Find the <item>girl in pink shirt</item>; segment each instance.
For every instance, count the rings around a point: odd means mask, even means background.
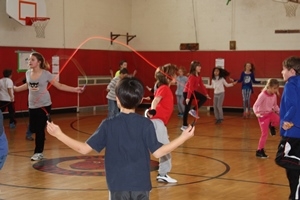
[[[277,104],[277,98],[276,94],[278,93],[279,83],[277,79],[269,79],[265,87],[260,94],[259,94],[257,99],[253,106],[253,110],[258,119],[261,131],[261,136],[258,144],[258,148],[256,152],[256,157],[263,158],[268,158],[268,157],[265,153],[264,149],[268,135],[269,130],[270,128],[270,133],[272,136],[276,134],[275,126],[278,126],[280,121],[278,113],[279,113],[279,107]]]

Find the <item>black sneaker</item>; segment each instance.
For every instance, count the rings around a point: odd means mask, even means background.
[[[270,134],[271,136],[275,136],[276,135],[276,131],[275,127],[271,125],[271,122],[269,125]]]
[[[223,121],[223,119],[217,119],[215,122],[215,124],[221,124]]]
[[[256,157],[265,159],[266,158],[270,157],[269,156],[265,154],[265,153],[264,149],[259,149],[261,150],[257,150],[256,153]]]
[[[25,139],[29,141],[34,141],[34,138],[31,136],[26,136]]]

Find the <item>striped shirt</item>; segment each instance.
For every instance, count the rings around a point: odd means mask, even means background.
[[[108,89],[109,91],[106,97],[108,99],[116,101],[116,97],[115,90],[117,84],[120,79],[120,76],[116,76],[118,77],[114,77],[111,81],[107,87],[107,91]]]

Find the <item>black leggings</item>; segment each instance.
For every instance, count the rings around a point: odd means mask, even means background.
[[[12,124],[12,123],[16,123],[15,116],[15,109],[14,102],[4,101],[0,101],[0,107],[3,113],[6,109],[7,108],[8,108],[9,116],[9,123]]]
[[[50,113],[51,109],[51,104],[50,106],[42,107],[44,108],[29,109],[29,128],[31,132],[36,134],[35,137],[35,148],[34,153],[42,153],[44,149],[45,137],[45,129],[47,121],[47,113]]]
[[[194,110],[197,110],[197,108],[199,108],[206,102],[207,98],[206,96],[196,91],[194,91],[191,96],[190,100],[188,104],[185,103],[185,101],[187,97],[187,92],[183,92],[184,99],[184,103],[185,107],[183,115],[183,126],[188,126],[188,121],[187,123],[188,118],[188,114],[191,108],[192,102],[192,101],[195,97],[197,101],[197,106],[198,106],[196,109],[196,106],[193,107]]]

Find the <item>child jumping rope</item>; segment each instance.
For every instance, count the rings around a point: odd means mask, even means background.
[[[178,111],[178,115],[179,117],[183,117],[184,107],[184,103],[183,91],[188,78],[184,75],[185,71],[186,70],[182,67],[178,69],[178,75],[176,79],[177,88],[176,89],[175,93],[177,101]]]
[[[173,94],[172,90],[170,89],[170,85],[175,83],[176,79],[177,67],[171,64],[167,64],[156,69],[155,74],[157,89],[154,94],[154,98],[151,104],[151,108],[145,114],[150,118],[154,125],[158,141],[163,144],[167,144],[170,143],[168,134],[166,126],[168,123],[171,116],[173,112],[174,105]],[[156,179],[160,182],[175,183],[178,182],[167,174],[171,171],[172,166],[171,159],[171,154],[169,153],[159,159],[159,166],[157,178]]]
[[[266,155],[264,149],[268,136],[269,128],[270,130],[271,135],[275,135],[276,134],[275,127],[279,125],[279,107],[277,104],[277,96],[276,94],[278,93],[279,83],[277,79],[269,79],[266,85],[260,94],[259,94],[257,99],[253,106],[253,110],[258,119],[261,131],[261,136],[259,140],[258,147],[256,153],[256,157],[263,158],[268,158],[268,155]]]
[[[113,118],[104,119],[91,137],[84,142],[75,140],[63,133],[59,126],[52,122],[47,124],[47,132],[58,139],[74,150],[82,154],[87,154],[93,150],[100,152],[105,148],[105,168],[107,184],[109,192],[109,199],[112,200],[128,199],[133,200],[150,200],[150,192],[152,188],[150,172],[150,152],[156,159],[169,153],[194,135],[195,128],[191,126],[178,137],[169,143],[164,145],[158,142],[153,124],[150,120],[134,112],[141,102],[144,93],[143,84],[137,79],[133,77],[125,77],[119,81],[116,87],[116,100],[121,112]]]
[[[260,81],[256,81],[255,78],[254,73],[255,69],[253,64],[248,62],[244,66],[244,70],[241,74],[240,78],[238,81],[238,83],[242,83],[242,88],[243,106],[243,117],[245,118],[249,118],[250,116],[250,99],[251,95],[253,92],[253,88],[252,84],[255,83],[261,83]]]
[[[229,77],[229,72],[219,67],[214,67],[212,73],[212,87],[214,90],[214,97],[213,101],[214,115],[216,119],[216,122],[214,123],[218,124],[222,123],[223,119],[224,119],[223,114],[223,103],[225,95],[225,91],[224,86],[227,87],[231,87],[235,85],[237,83],[235,82],[231,83],[227,83],[226,80],[225,80],[228,75]]]
[[[291,57],[287,58],[283,61],[281,74],[285,83],[280,103],[280,132],[281,140],[278,146],[278,150],[276,160],[275,160],[277,164],[285,169],[285,173],[289,182],[289,189],[290,193],[288,199],[291,200],[299,200],[300,192],[299,188],[300,182],[300,168],[299,163],[300,153],[299,149],[300,145],[300,105],[299,107],[300,97],[300,57],[296,56]]]
[[[202,78],[200,75],[201,70],[201,66],[199,61],[192,61],[190,66],[189,77],[184,89],[183,94],[185,101],[185,107],[183,115],[183,125],[180,130],[184,130],[187,128],[188,124],[188,113],[197,119],[199,118],[199,117],[197,112],[200,107],[205,103],[207,99],[211,99],[208,94],[206,89],[203,83]],[[196,106],[191,109],[192,103],[192,101],[195,97],[196,105]]]

